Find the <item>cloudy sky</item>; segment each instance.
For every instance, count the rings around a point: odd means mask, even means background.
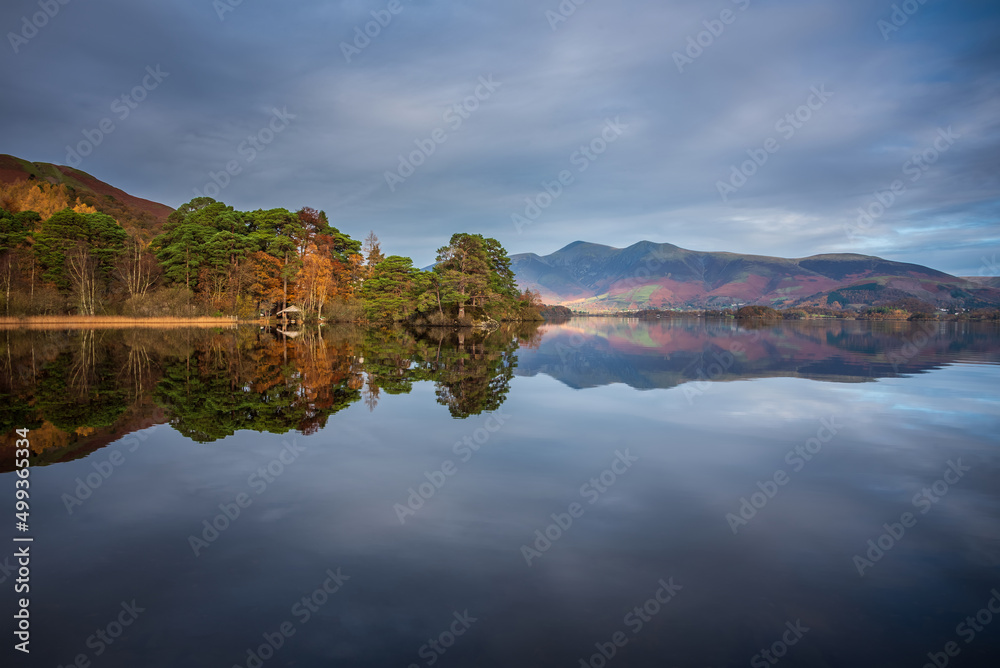
[[[334,224],[358,239],[374,229],[387,252],[411,256],[422,267],[454,231],[471,231],[498,238],[510,252],[549,253],[577,239],[623,247],[644,239],[690,248],[798,257],[823,252],[869,253],[965,275],[1000,274],[1000,6],[993,0],[786,0],[597,0],[485,1],[403,0],[278,2],[265,0],[6,0],[2,7],[0,150],[29,160],[71,164],[138,196],[177,206],[204,192],[240,209],[310,206],[326,210]]]

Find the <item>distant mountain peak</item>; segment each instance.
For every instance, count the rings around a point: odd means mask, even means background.
[[[825,253],[797,259],[735,253],[690,251],[671,244],[641,240],[624,249],[578,240],[548,255],[522,254],[512,256],[512,265],[520,287],[538,291],[545,302],[588,311],[614,311],[645,308],[727,308],[742,304],[760,304],[778,307],[839,305],[843,307],[887,303],[913,297],[936,307],[955,305],[974,307],[1000,304],[1000,290],[985,282],[976,283],[916,264],[903,263],[855,253]]]
[[[577,240],[570,243],[556,251],[552,254],[567,252],[573,250],[579,250],[585,248],[620,250],[607,245],[579,240]]]

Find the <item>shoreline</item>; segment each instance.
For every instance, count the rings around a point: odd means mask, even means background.
[[[234,317],[138,317],[116,316],[59,316],[0,317],[0,330],[21,329],[84,329],[107,328],[138,328],[199,327],[235,327],[242,325],[271,324],[269,319],[238,320]]]

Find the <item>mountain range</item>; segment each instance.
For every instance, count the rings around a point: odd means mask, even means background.
[[[974,308],[1000,305],[1000,290],[992,281],[961,278],[920,265],[892,261],[873,256],[854,254],[824,254],[795,259],[724,252],[703,252],[687,250],[671,244],[642,241],[622,249],[578,240],[545,257],[530,252],[510,257],[520,288],[537,291],[544,302],[594,312],[650,308],[723,308],[751,304],[784,308],[796,306],[847,307],[881,305],[914,298],[938,307]]]
[[[744,304],[759,304],[777,307],[808,306],[868,306],[892,303],[907,298],[917,298],[936,307],[974,308],[1000,305],[1000,277],[957,277],[920,265],[896,262],[860,254],[825,254],[795,259],[734,253],[690,251],[671,244],[642,241],[622,249],[578,240],[547,256],[526,253],[510,256],[518,285],[538,292],[545,303],[594,312],[654,308],[724,308]],[[122,226],[147,240],[158,234],[173,208],[156,202],[136,197],[75,168],[40,162],[32,162],[0,153],[0,184],[35,180],[65,187],[70,195],[115,218]]]

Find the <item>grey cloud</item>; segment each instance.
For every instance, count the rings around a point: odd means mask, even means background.
[[[821,252],[870,252],[963,274],[978,273],[982,259],[998,252],[999,51],[995,45],[1000,16],[993,3],[929,1],[885,40],[876,22],[890,16],[892,3],[812,1],[728,2],[587,1],[553,31],[545,17],[559,2],[408,2],[348,64],[342,49],[388,2],[307,2],[284,5],[246,0],[220,19],[208,0],[171,3],[109,1],[67,4],[16,55],[6,42],[0,68],[8,93],[0,103],[2,150],[32,160],[66,163],[66,148],[107,115],[112,101],[140,81],[145,66],[159,64],[171,74],[84,162],[80,168],[132,193],[177,207],[231,160],[241,160],[242,170],[218,197],[239,208],[312,206],[325,209],[339,227],[359,238],[374,228],[390,252],[410,255],[422,267],[453,231],[474,230],[498,238],[511,251],[548,253],[578,238],[622,247],[644,238],[698,249],[801,256]],[[930,145],[938,129],[951,126],[963,137],[854,242],[844,232],[877,190],[890,186],[909,157]],[[576,179],[534,223],[517,233],[510,216],[566,168]],[[726,202],[716,186],[770,136],[780,140],[780,149]],[[449,138],[393,193],[383,175],[440,126]],[[298,118],[250,163],[238,154],[239,143],[266,125],[272,107],[285,107]],[[574,150],[598,136],[605,119],[619,116],[630,128],[581,174],[569,162]],[[503,85],[454,131],[442,121],[447,108],[473,93],[479,77],[492,74]],[[789,139],[777,134],[774,122],[806,101],[811,87],[823,85],[835,94]],[[673,56],[727,8],[735,17],[680,73]],[[0,8],[0,28],[11,32],[38,6],[19,0]]]

